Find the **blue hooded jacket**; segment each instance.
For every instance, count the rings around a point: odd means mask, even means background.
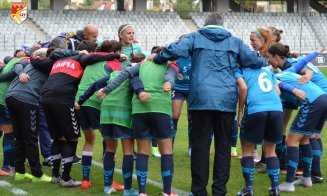
[[[192,64],[190,76],[190,89],[188,97],[189,106],[189,110],[213,110],[227,112],[236,112],[237,94],[237,87],[234,75],[237,70],[237,65],[253,68],[260,68],[267,65],[266,60],[253,51],[240,39],[231,35],[232,34],[221,26],[215,26],[211,25],[200,29],[197,31],[184,36],[177,42],[172,43],[157,55],[154,58],[154,62],[160,64],[168,60],[174,60],[180,57],[192,56]]]

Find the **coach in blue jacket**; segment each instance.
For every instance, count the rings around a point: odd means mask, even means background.
[[[229,178],[230,168],[231,131],[235,115],[237,99],[237,92],[236,79],[233,77],[238,65],[254,68],[259,68],[266,65],[266,60],[258,56],[257,52],[252,52],[248,46],[241,40],[231,35],[231,33],[223,27],[223,19],[218,13],[212,13],[206,18],[204,27],[197,31],[184,36],[178,41],[171,44],[153,58],[154,62],[160,64],[170,60],[174,60],[180,57],[192,56],[192,64],[190,76],[190,88],[188,98],[189,108],[192,151],[191,162],[192,186],[190,195],[203,196],[207,195],[206,187],[208,182],[209,172],[210,131],[214,129],[215,145],[215,156],[214,163],[212,193],[215,196],[227,194],[226,184]]]

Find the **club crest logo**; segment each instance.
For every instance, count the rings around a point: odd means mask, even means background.
[[[12,11],[10,15],[11,19],[16,23],[14,24],[20,24],[26,20],[27,16],[27,9],[28,1],[26,0],[24,0],[20,2],[16,1],[13,1],[12,4]]]

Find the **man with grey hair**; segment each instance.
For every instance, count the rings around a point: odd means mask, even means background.
[[[192,66],[190,76],[190,88],[188,97],[190,120],[190,138],[192,146],[191,165],[192,182],[191,195],[207,196],[207,192],[206,187],[208,182],[209,172],[209,161],[210,133],[213,129],[215,140],[215,152],[213,174],[212,194],[215,196],[227,194],[226,184],[229,178],[230,170],[231,131],[235,115],[237,99],[237,90],[236,81],[234,74],[239,65],[244,67],[259,68],[266,65],[266,60],[258,56],[256,52],[252,52],[248,46],[241,40],[231,35],[231,33],[223,27],[223,17],[216,13],[212,13],[205,19],[205,26],[197,31],[181,37],[179,41],[172,43],[153,58],[154,62],[160,64],[170,60],[174,60],[180,57],[192,56]]]

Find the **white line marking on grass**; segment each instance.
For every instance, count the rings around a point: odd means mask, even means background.
[[[26,195],[29,194],[25,191],[21,189],[17,188],[13,188],[12,190],[11,188],[11,192],[15,195]]]
[[[151,185],[156,187],[161,188],[163,187],[163,184],[159,182],[152,180],[148,178],[147,179],[147,183]],[[177,193],[178,193],[179,196],[188,196],[189,194],[189,193],[179,189],[175,188],[172,187],[172,190]],[[103,168],[103,164],[99,162],[92,160],[92,164],[99,167]],[[120,169],[116,169],[115,167],[115,172],[116,172],[120,174],[122,174],[122,170]],[[137,177],[134,173],[132,178],[137,179]]]
[[[15,195],[26,195],[29,194],[25,191],[21,189],[15,187],[10,183],[6,181],[2,181],[1,179],[0,183],[0,187],[7,187],[9,188],[9,192],[10,191]]]
[[[8,186],[12,186],[11,185],[9,182],[5,181],[0,181],[0,187]]]

